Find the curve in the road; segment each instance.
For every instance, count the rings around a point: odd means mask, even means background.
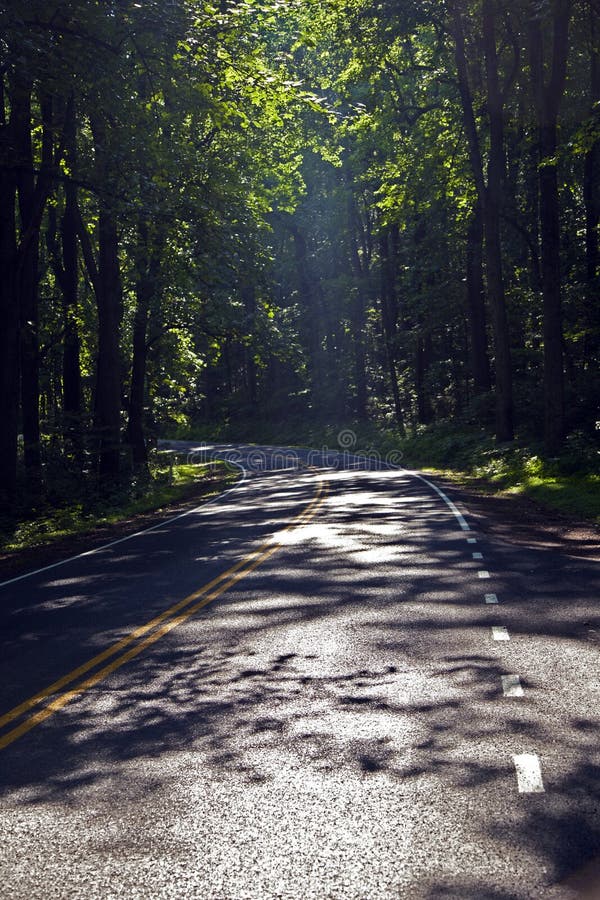
[[[256,549],[197,590],[191,593],[121,639],[13,708],[0,717],[0,729],[8,725],[42,704],[47,704],[0,737],[0,750],[9,745],[89,689],[110,675],[217,598],[256,568],[280,548],[285,533],[305,523],[314,516],[324,497],[325,485],[321,480],[316,496],[294,520],[290,526],[272,537]],[[0,583],[3,587],[110,548],[175,522],[221,500],[242,486],[252,472],[263,472],[268,468],[305,468],[317,463],[324,467],[343,468],[393,468],[422,482],[442,501],[458,523],[463,533],[472,535],[470,526],[458,508],[442,489],[419,473],[347,452],[337,453],[304,449],[222,445],[196,445],[190,442],[169,442],[171,448],[199,460],[221,458],[241,470],[241,478],[233,487],[207,502],[140,531],[69,558]],[[544,791],[538,755],[524,753],[513,756],[519,793]],[[522,697],[524,692],[518,675],[508,674],[502,677],[502,692],[506,698]],[[493,624],[490,632],[494,641],[509,641],[511,636],[503,624]],[[484,595],[486,604],[498,604],[498,595],[490,593]],[[479,568],[477,575],[479,579],[490,579],[489,571]],[[472,557],[474,561],[483,562],[483,554],[474,550]],[[477,544],[477,538],[470,536],[466,538],[469,545]]]
[[[103,680],[220,596],[280,549],[287,534],[309,522],[316,514],[327,493],[327,484],[320,479],[315,496],[303,510],[293,518],[292,523],[218,576],[164,611],[117,642],[31,697],[21,703],[0,717],[0,728],[4,727],[53,696],[116,654],[120,655],[69,690],[56,696],[40,710],[0,737],[0,750],[10,745],[54,714],[83,693]],[[131,648],[121,653],[127,647]]]

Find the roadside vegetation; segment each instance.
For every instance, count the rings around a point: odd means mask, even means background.
[[[600,454],[594,445],[579,433],[570,434],[560,455],[548,457],[540,443],[518,439],[508,444],[497,444],[494,439],[476,432],[467,432],[455,427],[437,426],[414,436],[403,443],[404,465],[417,467],[444,477],[458,486],[463,485],[484,493],[525,495],[545,508],[571,518],[589,520],[600,525]]]
[[[551,457],[545,452],[543,443],[525,435],[518,435],[513,442],[500,443],[486,430],[464,422],[454,421],[419,428],[410,436],[402,437],[394,430],[357,429],[357,447],[359,451],[375,450],[385,459],[387,454],[400,454],[402,467],[417,469],[442,477],[457,486],[465,486],[483,493],[526,496],[543,507],[574,519],[585,519],[600,525],[600,452],[595,441],[589,440],[582,432],[574,432],[567,438],[560,453]]]
[[[142,479],[134,479],[108,494],[87,487],[58,505],[54,505],[49,498],[44,504],[34,508],[22,506],[0,520],[0,553],[9,553],[51,544],[66,538],[91,534],[101,528],[121,523],[125,525],[134,524],[142,516],[188,501],[203,502],[223,491],[239,477],[239,472],[219,461],[200,465],[183,462],[174,454],[158,453],[151,457],[148,475]]]
[[[575,515],[597,518],[600,370],[600,1],[393,0],[122,0],[118,4],[69,0],[14,0],[0,8],[0,516],[31,523],[31,532],[61,530],[61,517],[97,518],[158,491],[148,453],[159,437],[189,437],[335,447],[344,423],[351,423],[344,448],[394,453],[407,465],[438,469],[490,489],[521,492]]]

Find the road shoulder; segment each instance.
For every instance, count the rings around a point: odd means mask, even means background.
[[[506,493],[489,494],[470,486],[456,483],[437,476],[435,480],[462,508],[472,526],[505,542],[534,549],[551,549],[573,557],[600,561],[600,529],[590,522],[578,521],[542,506],[527,496]]]

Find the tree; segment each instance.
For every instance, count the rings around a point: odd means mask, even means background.
[[[345,420],[374,418],[404,431],[451,417],[486,425],[490,387],[495,403],[495,433],[501,442],[544,421],[547,450],[556,454],[568,429],[593,430],[596,401],[599,176],[597,0],[554,0],[517,7],[494,0],[433,2],[346,0],[213,3],[203,0],[68,4],[30,0],[0,9],[0,277],[0,416],[0,492],[14,498],[19,475],[27,470],[32,503],[51,490],[54,466],[103,485],[147,470],[147,436],[190,426],[223,430],[284,426],[286,421],[330,426]]]
[[[504,161],[503,98],[499,83],[494,0],[483,0],[481,19],[486,77],[486,103],[489,120],[490,140],[486,182],[482,154],[473,106],[472,94],[469,81],[462,11],[459,0],[453,0],[452,6],[455,55],[465,131],[467,136],[471,164],[479,205],[483,211],[487,288],[492,313],[495,359],[496,411],[496,434],[499,441],[513,440],[513,401],[512,374],[502,259],[502,246],[500,230],[500,218]],[[475,299],[477,287],[471,295]],[[480,354],[480,338],[477,345]]]
[[[560,244],[560,207],[556,156],[558,148],[558,115],[565,87],[567,67],[569,24],[572,12],[572,0],[554,0],[549,16],[543,20],[537,7],[531,7],[529,25],[529,48],[532,85],[537,117],[539,157],[539,181],[544,339],[544,389],[545,407],[544,432],[546,447],[551,454],[558,451],[564,439],[564,394],[562,334]],[[544,35],[549,23],[551,27],[550,63],[546,64],[544,57]]]

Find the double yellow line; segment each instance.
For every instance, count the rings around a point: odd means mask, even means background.
[[[0,750],[5,748],[50,717],[86,691],[100,682],[220,596],[280,549],[283,541],[275,536],[221,574],[128,635],[9,711],[0,717],[0,730],[50,698],[46,705],[0,737]],[[312,519],[323,502],[327,492],[326,483],[321,480],[314,498],[292,521],[289,526],[281,531],[281,535],[305,524]],[[112,657],[116,657],[65,692],[60,691]]]

